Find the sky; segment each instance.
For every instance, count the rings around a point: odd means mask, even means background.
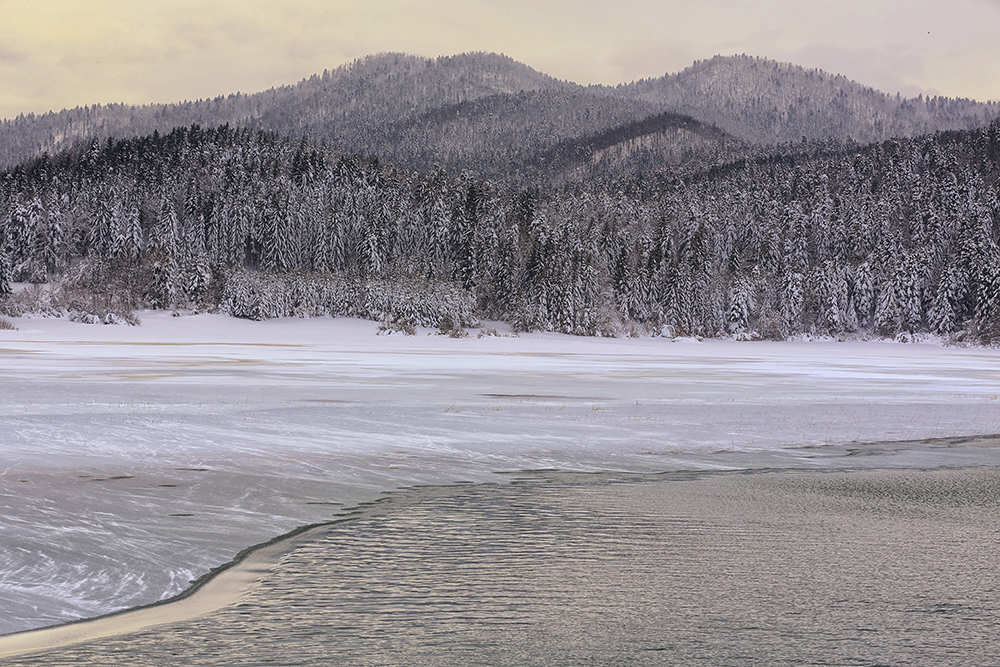
[[[192,100],[289,84],[372,53],[403,52],[431,57],[473,51],[501,52],[550,75],[580,83],[616,84],[680,71],[697,60],[743,53],[835,72],[890,93],[941,95],[1000,101],[1000,0],[595,0],[0,0],[0,118],[111,101],[138,104]]]

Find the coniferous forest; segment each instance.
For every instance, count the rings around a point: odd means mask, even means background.
[[[1000,198],[1000,123],[863,144],[846,137],[767,145],[739,140],[687,116],[656,114],[646,122],[632,121],[540,150],[532,182],[486,175],[430,164],[418,169],[365,153],[347,152],[321,136],[307,137],[232,126],[188,126],[138,137],[80,140],[67,149],[33,158],[0,174],[0,312],[15,316],[30,310],[95,322],[135,322],[134,311],[142,308],[211,310],[246,318],[345,315],[379,320],[404,329],[416,324],[453,329],[484,319],[504,319],[517,330],[546,330],[585,335],[639,334],[781,339],[801,335],[904,337],[926,333],[979,343],[1000,341]],[[26,282],[40,287],[14,291],[11,285]]]

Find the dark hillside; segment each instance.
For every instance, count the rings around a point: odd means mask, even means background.
[[[658,114],[595,134],[562,141],[535,157],[533,165],[539,173],[546,173],[553,184],[587,180],[599,177],[608,178],[626,174],[666,172],[682,174],[704,171],[712,167],[745,158],[754,151],[754,146],[727,134],[715,126],[707,125],[687,116],[668,112]]]

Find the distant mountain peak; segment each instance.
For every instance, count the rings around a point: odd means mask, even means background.
[[[622,86],[622,91],[644,101],[715,124],[728,132],[749,141],[768,143],[797,140],[802,137],[813,140],[852,137],[861,141],[881,141],[894,136],[912,136],[947,129],[959,129],[983,125],[1000,115],[1000,105],[947,98],[927,98],[907,99],[887,94],[838,74],[755,56],[740,55],[718,56],[697,62],[677,73]]]

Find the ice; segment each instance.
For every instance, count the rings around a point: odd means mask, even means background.
[[[140,327],[85,325],[57,319],[18,318],[15,330],[0,333],[0,634],[153,601],[180,592],[193,579],[232,558],[239,550],[304,524],[327,520],[381,493],[411,485],[510,480],[515,472],[542,469],[640,471],[809,467],[920,467],[997,464],[1000,450],[990,446],[859,444],[1000,433],[1000,350],[876,342],[751,342],[650,339],[589,339],[550,334],[511,335],[495,322],[486,325],[508,335],[452,339],[421,329],[416,336],[377,336],[377,323],[325,318],[251,322],[214,315],[172,317],[169,313],[147,312]]]

